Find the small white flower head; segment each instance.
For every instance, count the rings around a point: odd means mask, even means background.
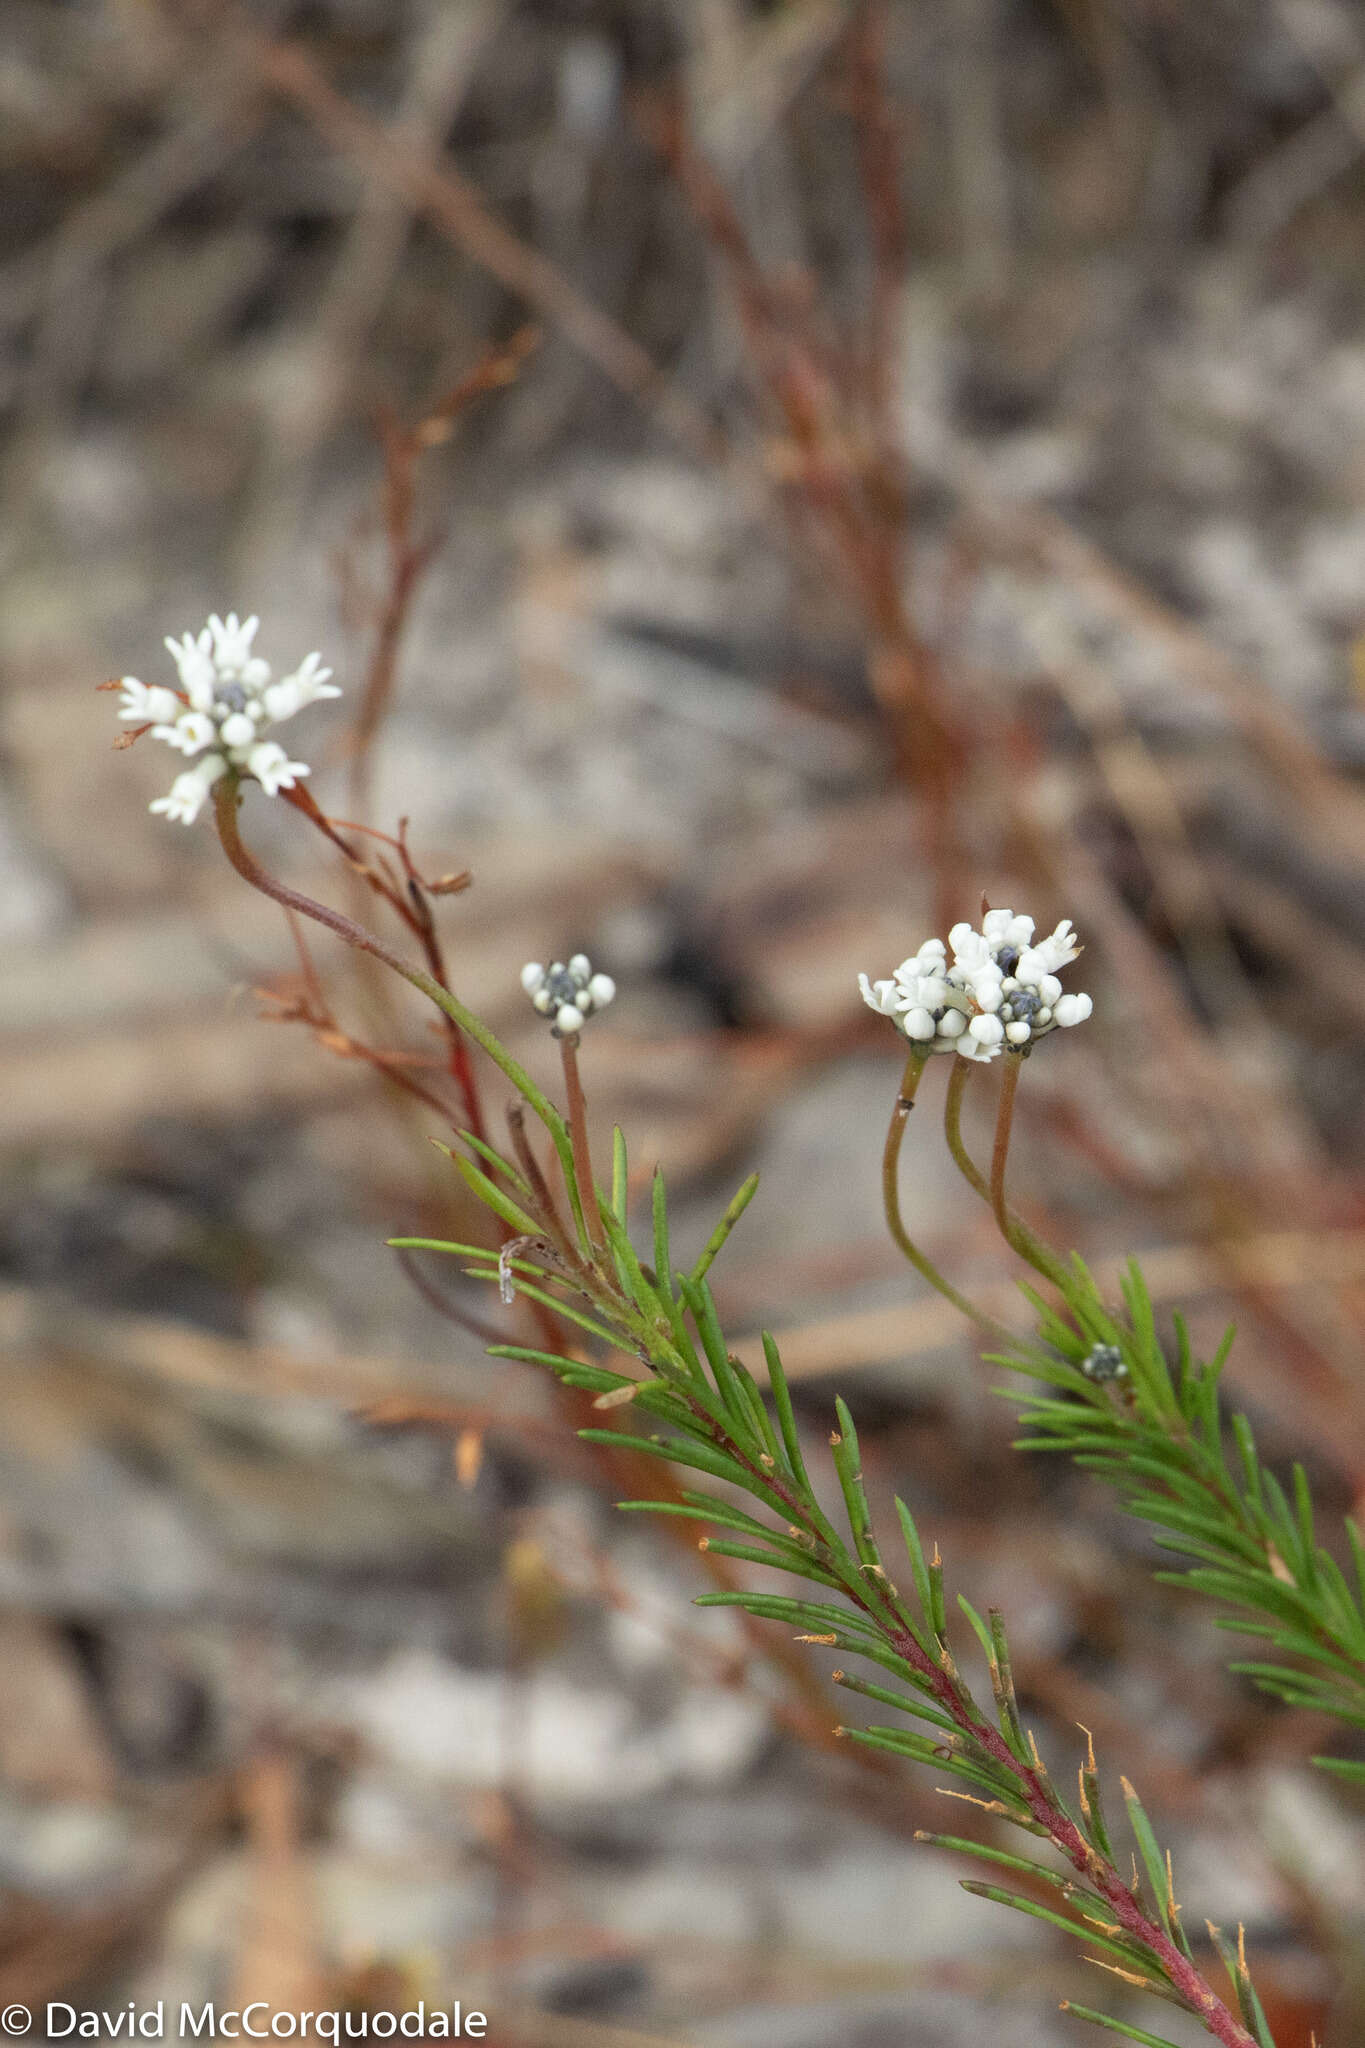
[[[872,982],[865,973],[858,978],[863,1001],[892,1020],[913,1046],[924,1052],[951,1051],[971,1060],[987,1062],[1006,1051],[1025,1055],[1040,1036],[1086,1021],[1094,1008],[1089,994],[1064,992],[1057,972],[1077,958],[1081,949],[1068,919],[1036,943],[1034,919],[1007,909],[986,911],[980,931],[965,921],[951,928],[948,945],[931,938],[897,968],[891,979]]]
[[[310,653],[295,672],[273,682],[270,664],[252,651],[259,621],[255,614],[241,621],[233,612],[225,620],[214,614],[197,636],[189,633],[164,642],[178,670],[179,690],[124,677],[121,683],[120,718],[151,730],[152,736],[197,763],[194,770],[177,778],[168,797],[152,802],[151,811],[187,824],[195,821],[213,784],[229,771],[254,778],[269,796],[291,788],[310,772],[306,763],[290,760],[278,742],[264,737],[268,730],[316,701],[341,695],[317,653]]]
[[[556,960],[547,967],[538,962],[528,963],[521,973],[521,984],[537,1012],[550,1018],[552,1035],[559,1037],[576,1036],[590,1016],[608,1005],[615,997],[616,985],[608,975],[594,972],[587,956],[580,953],[572,956],[568,963]]]

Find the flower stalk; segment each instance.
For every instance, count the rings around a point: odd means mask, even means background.
[[[908,1055],[883,1146],[882,1179],[884,1213],[890,1235],[908,1262],[946,1299],[977,1327],[1008,1343],[1012,1337],[1007,1327],[954,1287],[910,1236],[902,1218],[899,1188],[899,1164],[905,1130],[927,1062],[927,1054],[913,1049]]]

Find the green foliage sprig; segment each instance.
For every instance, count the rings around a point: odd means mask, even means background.
[[[1041,1348],[999,1359],[1050,1391],[1027,1398],[1021,1414],[1023,1449],[1064,1453],[1114,1487],[1124,1511],[1156,1528],[1161,1547],[1194,1561],[1157,1577],[1197,1590],[1232,1612],[1217,1616],[1219,1627],[1265,1638],[1277,1659],[1235,1662],[1232,1667],[1287,1703],[1328,1715],[1355,1729],[1365,1728],[1365,1540],[1350,1517],[1344,1523],[1350,1575],[1317,1540],[1313,1504],[1305,1471],[1296,1463],[1287,1490],[1261,1462],[1247,1416],[1223,1417],[1218,1385],[1234,1336],[1230,1329],[1210,1361],[1195,1358],[1184,1322],[1175,1317],[1176,1357],[1173,1365],[1164,1351],[1141,1273],[1133,1264],[1124,1285],[1125,1319],[1107,1312],[1091,1275],[1077,1259],[1061,1280],[1066,1316],[1034,1296]],[[1339,1775],[1365,1782],[1365,1762],[1319,1755],[1313,1761]]]
[[[1060,1310],[1026,1287],[1038,1320],[1036,1342],[1026,1344],[1009,1333],[995,1360],[1050,1390],[1025,1401],[1020,1449],[1065,1453],[1112,1484],[1125,1511],[1157,1528],[1159,1545],[1192,1561],[1185,1569],[1156,1575],[1206,1595],[1225,1609],[1218,1626],[1265,1639],[1277,1657],[1236,1661],[1231,1667],[1288,1704],[1324,1713],[1354,1730],[1365,1729],[1365,1539],[1349,1517],[1343,1523],[1349,1573],[1317,1539],[1313,1503],[1305,1471],[1295,1464],[1287,1491],[1261,1461],[1248,1417],[1222,1414],[1218,1386],[1233,1340],[1231,1329],[1210,1361],[1195,1359],[1186,1325],[1175,1317],[1176,1359],[1168,1361],[1140,1269],[1132,1263],[1123,1290],[1126,1317],[1109,1311],[1083,1261],[1065,1258],[1019,1218],[1005,1197],[1005,1175],[1016,1094],[1028,1054],[1005,1054],[989,1181],[971,1160],[960,1121],[971,1068],[956,1062],[945,1093],[944,1132],[949,1153],[968,1185],[991,1207],[1005,1241],[1062,1297]],[[926,1062],[912,1047],[891,1118],[882,1175],[889,1232],[915,1268],[986,1329],[1003,1329],[948,1285],[907,1234],[899,1210],[897,1175],[900,1138]],[[1365,1762],[1319,1755],[1313,1762],[1339,1776],[1365,1782]]]
[[[1020,1714],[1003,1620],[993,1611],[983,1618],[961,1596],[956,1603],[986,1661],[992,1705],[978,1703],[951,1646],[942,1560],[926,1549],[909,1506],[896,1501],[905,1561],[892,1576],[872,1522],[853,1417],[840,1399],[829,1449],[843,1509],[838,1521],[827,1512],[809,1475],[777,1343],[763,1337],[768,1389],[727,1344],[706,1275],[756,1186],[747,1181],[690,1270],[673,1267],[664,1181],[653,1178],[651,1263],[639,1254],[628,1230],[626,1142],[615,1133],[611,1198],[580,1184],[572,1212],[597,1210],[604,1250],[583,1224],[576,1233],[525,1168],[479,1143],[479,1164],[460,1162],[465,1180],[499,1217],[525,1227],[502,1251],[426,1238],[394,1239],[397,1246],[453,1254],[474,1277],[548,1303],[590,1337],[644,1370],[623,1371],[594,1358],[505,1345],[495,1354],[546,1366],[567,1385],[591,1392],[600,1409],[631,1408],[651,1425],[638,1432],[603,1426],[582,1431],[584,1438],[685,1468],[706,1481],[670,1501],[623,1501],[625,1510],[688,1518],[710,1527],[703,1545],[728,1558],[769,1568],[818,1589],[821,1597],[743,1590],[703,1594],[698,1605],[731,1606],[798,1631],[798,1638],[877,1668],[878,1680],[837,1670],[840,1686],[897,1714],[897,1721],[844,1730],[853,1741],[936,1769],[957,1795],[1059,1852],[1062,1866],[954,1835],[922,1837],[1011,1874],[1028,1890],[972,1879],[965,1888],[1060,1928],[1085,1944],[1091,1962],[1187,2011],[1228,2048],[1274,2048],[1265,2017],[1242,1962],[1232,1964],[1233,2005],[1219,1999],[1198,1967],[1175,1902],[1170,1867],[1137,1796],[1124,1780],[1125,1807],[1137,1854],[1130,1879],[1121,1875],[1102,1806],[1093,1750],[1080,1768],[1075,1801],[1062,1799]],[[1129,2038],[1171,2048],[1161,2037],[1072,2003],[1066,2009]]]

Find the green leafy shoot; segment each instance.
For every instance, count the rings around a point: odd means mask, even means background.
[[[1222,1610],[1219,1626],[1263,1638],[1273,1654],[1231,1666],[1286,1703],[1331,1716],[1353,1730],[1365,1729],[1365,1546],[1355,1525],[1347,1519],[1344,1564],[1318,1541],[1308,1481],[1296,1464],[1287,1490],[1261,1462],[1250,1422],[1238,1413],[1225,1424],[1218,1388],[1233,1333],[1207,1363],[1195,1358],[1184,1323],[1176,1322],[1177,1355],[1173,1367],[1162,1346],[1141,1274],[1133,1265],[1125,1286],[1126,1322],[1108,1316],[1090,1274],[1076,1261],[1065,1292],[1071,1321],[1040,1302],[1039,1347],[996,1360],[1047,1390],[1026,1398],[1020,1415],[1023,1449],[1064,1453],[1112,1486],[1125,1512],[1155,1528],[1160,1546],[1190,1561],[1158,1576],[1209,1596]],[[1365,1767],[1347,1759],[1317,1759],[1343,1777],[1365,1776]]]

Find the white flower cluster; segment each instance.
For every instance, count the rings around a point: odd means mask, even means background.
[[[214,614],[196,638],[187,631],[178,642],[167,637],[165,643],[178,669],[181,689],[145,684],[133,676],[122,678],[119,717],[151,727],[152,735],[196,763],[176,779],[169,794],[152,802],[151,810],[188,825],[195,821],[213,785],[231,769],[251,776],[272,796],[309,773],[307,764],[289,759],[283,747],[263,734],[317,700],[341,695],[315,651],[293,673],[274,682],[269,664],[251,651],[259,620],[254,615],[241,622],[233,612],[224,620]]]
[[[1034,919],[1002,909],[986,912],[980,932],[966,922],[954,926],[949,935],[953,961],[941,940],[929,939],[887,979],[871,983],[865,973],[858,978],[864,1000],[876,1011],[891,1018],[906,1037],[925,1052],[949,1051],[977,1061],[988,1061],[1005,1049],[1023,1054],[1042,1035],[1083,1022],[1092,1013],[1092,999],[1084,993],[1063,993],[1057,971],[1076,959],[1081,949],[1067,919],[1052,934],[1034,942]]]
[[[616,985],[609,975],[594,973],[587,955],[576,954],[566,963],[555,961],[548,968],[538,963],[528,963],[521,972],[521,983],[537,1011],[553,1018],[551,1029],[555,1037],[577,1035],[589,1015],[609,1004],[615,997]]]

